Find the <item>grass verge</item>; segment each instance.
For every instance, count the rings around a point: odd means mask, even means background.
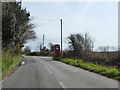
[[[93,72],[106,76],[110,78],[115,79],[120,81],[120,71],[119,71],[116,69],[109,69],[104,66],[97,65],[93,64],[86,63],[81,60],[76,60],[65,58],[57,57],[59,58],[54,58],[52,59],[57,60],[65,63],[73,66],[79,67],[83,69],[88,70],[92,72]]]
[[[2,60],[2,78],[3,78],[10,74],[15,68],[20,66],[21,62],[22,62],[23,56],[21,54],[16,56],[10,57],[4,57],[3,55]]]

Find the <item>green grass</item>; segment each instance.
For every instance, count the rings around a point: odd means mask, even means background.
[[[2,78],[2,57],[0,57],[0,81]]]
[[[54,59],[65,63],[73,66],[80,67],[80,68],[94,72],[108,77],[110,78],[114,78],[115,79],[120,80],[120,71],[119,71],[116,69],[108,69],[107,67],[93,64],[83,62],[82,60],[76,60],[65,58],[57,57],[59,58],[52,58]]]
[[[10,73],[16,66],[20,66],[20,65],[22,61],[22,57],[23,59],[22,55],[16,55],[18,56],[8,57],[3,56],[2,59],[2,77],[4,77]]]

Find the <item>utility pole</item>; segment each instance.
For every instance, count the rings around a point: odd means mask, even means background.
[[[43,35],[43,55],[44,53],[44,33]]]
[[[60,20],[61,22],[61,58],[62,56],[62,19]]]

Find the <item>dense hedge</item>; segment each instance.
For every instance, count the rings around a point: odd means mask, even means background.
[[[120,53],[116,52],[82,52],[82,56],[80,57],[73,57],[73,52],[67,52],[65,53],[64,53],[63,57],[65,58],[80,59],[81,59],[85,62],[89,62],[95,64],[97,64],[105,66],[118,68],[119,60],[118,62],[118,57],[120,54]]]

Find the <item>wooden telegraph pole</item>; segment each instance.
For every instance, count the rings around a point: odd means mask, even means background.
[[[43,35],[43,55],[44,53],[44,33]]]
[[[60,20],[61,22],[61,58],[62,56],[62,19]]]

